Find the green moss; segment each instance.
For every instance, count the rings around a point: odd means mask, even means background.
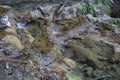
[[[73,74],[67,74],[67,76],[68,80],[83,80],[81,78]]]
[[[73,14],[74,12],[73,8],[71,8],[68,10],[70,14]]]
[[[105,5],[110,5],[115,2],[112,0],[101,0],[101,2]]]
[[[120,27],[120,18],[112,18],[111,22],[119,27]]]
[[[50,52],[53,46],[49,39],[49,34],[47,32],[47,26],[45,25],[41,25],[40,27],[36,27],[38,26],[32,24],[29,29],[29,31],[31,34],[35,39],[34,43],[32,45],[32,49],[33,47],[36,52],[46,53]]]

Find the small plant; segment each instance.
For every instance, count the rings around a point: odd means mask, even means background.
[[[101,0],[101,1],[104,5],[108,5],[109,6],[115,2],[112,0]]]
[[[93,14],[94,10],[94,5],[91,0],[84,0],[85,6],[85,10],[83,7],[84,10],[82,11],[86,10],[86,14],[90,13]]]
[[[118,26],[119,28],[120,26],[120,18],[113,18],[112,21],[112,23]]]
[[[94,9],[94,5],[91,3],[90,3],[86,4],[87,11],[86,9],[87,13],[92,13],[93,15]]]
[[[94,14],[94,5],[97,1],[98,4],[99,1],[104,5],[109,6],[113,4],[115,2],[113,0],[92,0],[94,1],[90,0],[84,0],[84,2],[86,5],[84,11],[86,10],[86,15],[87,13]],[[95,2],[95,3],[94,4],[94,2]]]

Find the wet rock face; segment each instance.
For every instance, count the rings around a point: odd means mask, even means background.
[[[0,4],[6,4],[13,5],[18,4],[22,3],[20,4],[25,3],[29,3],[34,2],[32,3],[37,3],[40,2],[38,3],[43,2],[50,2],[54,3],[63,2],[65,0],[16,0],[18,1],[14,0],[8,0],[10,1],[6,0],[0,0]]]
[[[14,80],[60,80],[60,77],[56,75],[58,74],[50,73],[47,69],[47,68],[43,67],[45,68],[39,69],[33,69],[29,67],[30,68],[23,66],[19,67],[21,66],[14,67],[16,66],[11,66],[9,67],[11,68],[7,69],[2,65],[5,65],[5,63],[1,63],[0,67],[0,71],[1,75],[0,76],[0,80],[11,80],[9,79]]]
[[[6,43],[7,43],[17,47],[21,49],[25,48],[24,47],[16,36],[10,35],[5,36],[2,40]]]
[[[113,47],[105,43],[104,43],[97,41],[86,39],[82,40],[78,39],[69,39],[68,41],[67,39],[67,44],[65,46],[65,50],[66,48],[65,52],[66,57],[72,58],[74,60],[80,64],[84,65],[85,66],[82,69],[83,73],[86,79],[88,77],[89,79],[88,80],[92,77],[92,78],[97,79],[105,79],[109,78],[112,79],[112,78],[108,76],[113,76],[115,80],[117,78],[118,80],[118,77],[120,74],[116,73],[118,72],[116,70],[114,74],[110,73],[111,71],[111,69],[109,68],[119,69],[117,64],[115,63],[119,62],[119,57],[118,55],[120,54],[114,54],[114,52]],[[85,65],[86,63],[87,65],[86,67]],[[104,76],[104,78],[102,77],[100,76]],[[116,75],[116,76],[114,75],[115,73]],[[113,64],[110,63],[112,62]]]
[[[95,25],[84,18],[83,16],[77,17],[76,13],[77,9],[73,11],[77,6],[78,9],[79,2],[76,6],[72,5],[72,9],[69,7],[65,7],[65,11],[63,11],[63,16],[65,15],[61,21],[51,22],[48,24],[46,24],[39,12],[35,10],[35,11],[26,12],[20,14],[22,15],[14,15],[12,15],[16,13],[10,12],[6,13],[11,22],[11,23],[15,24],[9,29],[7,28],[0,33],[0,37],[7,45],[7,43],[11,45],[11,44],[15,47],[22,49],[24,48],[25,49],[20,52],[16,51],[17,52],[11,52],[15,50],[10,48],[5,50],[3,49],[1,48],[7,48],[0,45],[0,50],[4,50],[0,52],[3,57],[4,54],[6,58],[7,57],[11,56],[10,59],[10,65],[6,64],[7,63],[3,64],[0,65],[0,69],[2,69],[3,65],[9,67],[8,71],[7,69],[0,70],[1,75],[0,76],[4,73],[3,77],[6,77],[5,75],[10,75],[14,80],[18,80],[16,78],[20,78],[20,80],[24,79],[25,80],[65,80],[60,78],[66,76],[64,75],[70,71],[75,72],[70,69],[77,67],[77,62],[80,66],[81,70],[77,70],[80,72],[84,75],[85,78],[90,78],[87,80],[93,79],[90,80],[103,80],[108,78],[112,79],[111,76],[115,77],[114,80],[119,79],[120,64],[118,64],[120,61],[120,54],[118,53],[114,53],[114,43],[112,45],[105,43],[107,39],[106,36],[108,37],[107,32],[103,32],[106,34],[102,36],[100,33],[100,31],[108,30],[112,30],[105,27]],[[15,3],[23,3],[20,1],[26,1],[30,2],[35,0],[18,0],[14,1],[15,0],[9,0],[8,3],[13,3],[15,6]],[[43,8],[51,15],[51,12],[53,12],[53,8],[51,5],[49,10],[47,5],[47,8]],[[115,42],[120,43],[120,41],[118,36],[117,34],[116,38],[112,37],[110,37],[116,39],[114,40],[111,39],[111,42]],[[64,0],[37,0],[35,1],[42,1],[40,2],[49,1],[53,1],[58,2]],[[21,20],[20,22],[12,19],[16,18],[15,16],[19,16]],[[96,22],[96,20],[102,20],[93,17],[93,19],[88,17],[90,20]],[[60,47],[60,49],[56,50],[54,50],[55,45]],[[17,27],[22,25],[26,29],[19,29],[19,27]],[[68,18],[68,14],[66,14],[66,10],[71,10],[67,12],[71,12],[70,13]],[[11,65],[18,65],[17,69]],[[4,8],[1,8],[1,13],[4,12]],[[73,79],[68,79],[71,80],[81,80],[80,79]],[[119,47],[116,47],[116,51],[118,51]],[[68,55],[64,57],[63,57],[62,54]],[[0,80],[4,80],[1,76],[0,78]],[[48,53],[46,54],[40,54],[42,53]],[[15,26],[16,23],[20,23],[16,25]],[[8,80],[12,78],[6,79],[8,78],[5,79]],[[38,22],[38,18],[39,20],[39,25]],[[13,59],[13,58],[17,58],[18,59]],[[15,70],[19,70],[17,71],[13,71]],[[56,75],[59,74],[60,76]],[[6,0],[4,0],[5,3]],[[102,19],[104,19],[103,16]],[[23,64],[24,68],[22,66]],[[15,76],[15,79],[13,77]],[[78,0],[73,0],[76,1]],[[6,62],[8,61],[3,61]],[[50,73],[52,72],[53,74]],[[36,76],[38,77],[33,77]]]
[[[120,18],[120,0],[114,0],[115,2],[112,6],[111,10],[112,8],[112,11],[111,16],[116,18]]]

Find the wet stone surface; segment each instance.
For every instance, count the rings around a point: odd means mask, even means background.
[[[120,44],[119,35],[119,30],[115,31],[114,32],[114,27],[107,25],[110,24],[105,22],[108,22],[112,18],[106,15],[105,15],[101,17],[94,17],[89,15],[87,20],[85,16],[81,16],[73,15],[74,13],[68,15],[67,17],[66,13],[63,18],[60,20],[52,21],[50,16],[53,14],[54,6],[50,6],[49,10],[48,7],[44,8],[47,12],[48,9],[49,16],[48,14],[46,19],[38,10],[33,10],[30,8],[32,10],[26,10],[27,8],[26,7],[31,6],[31,4],[29,5],[24,5],[25,6],[24,8],[20,7],[23,12],[18,12],[12,9],[0,7],[0,12],[3,13],[0,17],[1,19],[3,14],[7,16],[4,20],[2,19],[2,21],[7,21],[5,25],[11,27],[7,27],[0,32],[0,62],[1,60],[0,69],[0,80],[69,80],[67,79],[74,80],[119,80],[120,78],[120,72],[119,74],[120,68],[120,59],[119,48]],[[76,7],[78,7],[79,3],[75,5],[72,5],[72,10]],[[65,7],[64,10],[69,11],[67,10],[71,7]],[[96,25],[99,23],[101,25]],[[0,25],[1,26],[3,26],[3,24]],[[63,13],[60,14],[64,14],[64,11]]]

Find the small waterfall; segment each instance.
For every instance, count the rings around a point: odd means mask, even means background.
[[[59,33],[59,29],[58,28],[54,28],[52,32],[53,35],[55,35]]]

